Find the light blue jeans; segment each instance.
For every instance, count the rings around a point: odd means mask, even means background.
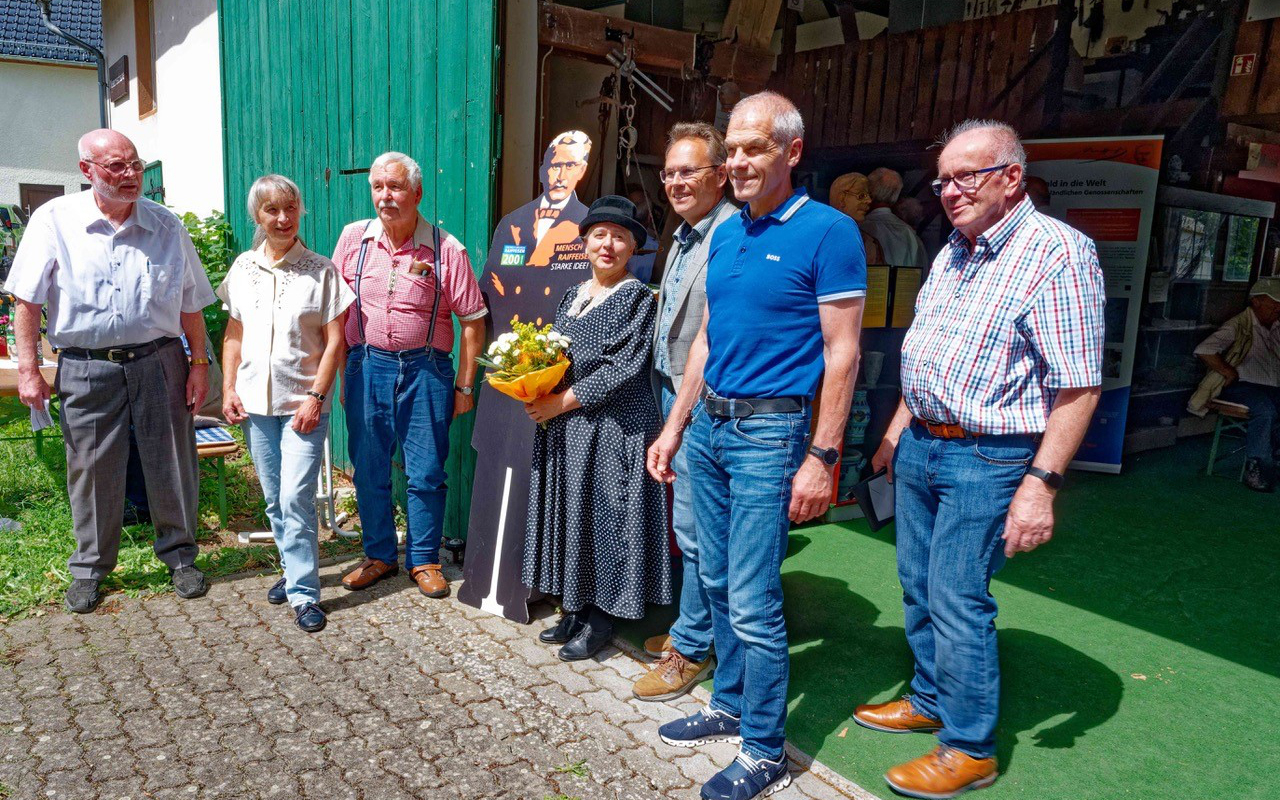
[[[315,498],[318,474],[323,462],[325,437],[328,429],[329,415],[324,413],[311,433],[301,434],[292,428],[293,416],[252,415],[242,424],[264,496],[267,515],[283,566],[288,602],[295,608],[306,603],[320,601],[318,526]]]
[[[684,656],[694,661],[703,661],[708,658],[712,643],[712,625],[709,601],[698,573],[699,551],[696,517],[693,508],[693,481],[688,472],[687,446],[682,446],[673,457],[671,467],[677,477],[673,485],[673,503],[672,524],[682,560],[682,581],[678,616],[670,631],[673,647]],[[669,414],[676,396],[663,382],[661,400],[664,418]],[[696,415],[702,407],[700,401],[693,411]]]
[[[977,758],[994,756],[999,704],[999,670],[995,624],[997,605],[989,590],[990,579],[1005,561],[1002,533],[1009,504],[1036,450],[1036,439],[1030,435],[983,436],[976,439],[939,439],[913,423],[901,436],[894,458],[894,479],[898,569],[903,590],[906,635],[916,662],[910,701],[918,712],[943,721],[940,742]]]
[[[698,522],[699,572],[710,603],[717,663],[711,706],[741,718],[742,749],[755,758],[780,759],[784,750],[789,661],[780,570],[787,546],[791,484],[804,456],[811,411],[786,414],[763,414],[741,419],[713,418],[700,407],[686,433],[684,447],[693,484],[693,506]]]

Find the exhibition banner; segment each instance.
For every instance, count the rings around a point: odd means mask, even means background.
[[[1120,472],[1143,289],[1159,176],[1163,137],[1120,137],[1040,140],[1027,142],[1029,193],[1040,210],[1078,229],[1095,242],[1105,281],[1107,297],[1105,319],[1102,396],[1088,431],[1072,467],[1112,473]],[[1044,205],[1044,186],[1037,185],[1036,177],[1047,183],[1048,203]]]

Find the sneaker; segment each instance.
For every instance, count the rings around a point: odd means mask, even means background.
[[[101,594],[99,590],[99,581],[94,579],[74,579],[65,594],[65,606],[69,612],[82,614],[91,612],[101,603]]]
[[[656,659],[662,658],[665,654],[673,649],[672,641],[669,634],[662,634],[647,638],[643,644],[643,648],[647,655]]]
[[[1259,458],[1251,458],[1246,461],[1242,482],[1248,488],[1254,491],[1265,493],[1270,493],[1276,490],[1270,474],[1271,470]]]
[[[737,744],[741,742],[738,719],[721,710],[705,707],[689,717],[664,724],[659,729],[659,735],[663,742],[671,746],[690,748],[704,744],[721,742]]]
[[[296,616],[295,622],[299,628],[305,632],[314,633],[323,629],[327,623],[327,617],[318,603],[308,602],[294,609]]]
[[[790,786],[791,778],[785,756],[776,762],[753,757],[741,750],[734,762],[711,778],[701,789],[701,797],[705,800],[751,800],[755,798],[769,796]]]
[[[194,566],[179,567],[172,572],[172,579],[176,594],[181,598],[186,599],[198,598],[208,592],[208,584],[204,574]]]
[[[652,668],[637,681],[633,688],[633,697],[643,701],[667,701],[681,696],[690,691],[710,664],[710,658],[700,662],[690,660],[672,648]]]
[[[286,588],[286,579],[282,576],[268,591],[267,596],[267,600],[270,604],[277,605],[285,603],[287,599]]]

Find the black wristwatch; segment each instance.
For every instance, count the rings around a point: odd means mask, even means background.
[[[1059,473],[1030,466],[1027,469],[1025,474],[1039,479],[1052,489],[1057,490],[1063,486],[1064,482],[1064,476]]]
[[[840,460],[840,453],[838,449],[834,448],[821,448],[814,444],[810,444],[808,448],[808,453],[817,457],[828,467],[834,467]]]
[[[309,390],[305,393],[323,403],[327,397],[324,393],[318,392],[314,390]]]

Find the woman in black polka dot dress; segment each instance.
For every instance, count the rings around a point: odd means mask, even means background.
[[[626,272],[627,261],[646,233],[634,219],[634,206],[624,198],[611,196],[598,199],[580,225],[594,278],[568,291],[559,306],[553,329],[569,337],[571,365],[560,390],[525,407],[539,425],[534,444],[523,580],[529,587],[560,597],[564,614],[559,623],[539,636],[546,643],[563,645],[558,654],[563,661],[592,657],[612,637],[612,617],[640,619],[647,603],[668,604],[672,600],[664,487],[652,480],[645,470],[645,451],[660,429],[659,411],[649,381],[651,342],[657,311],[651,290]]]

